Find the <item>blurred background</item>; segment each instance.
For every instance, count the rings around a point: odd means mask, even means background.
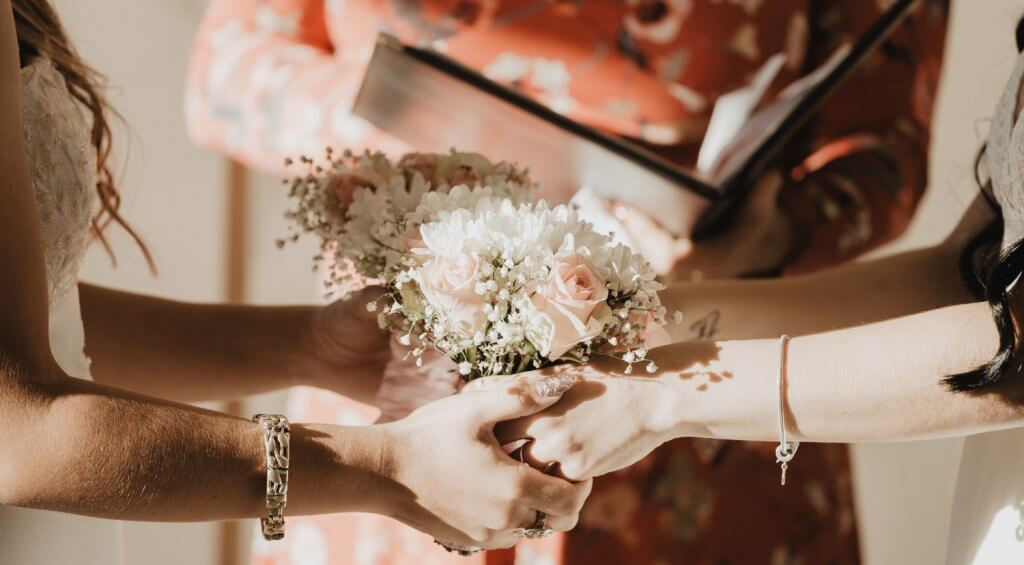
[[[277,180],[254,174],[189,144],[182,115],[183,85],[190,44],[206,3],[200,0],[134,0],[130,2],[54,0],[74,40],[87,59],[110,77],[112,103],[123,113],[131,128],[119,127],[114,136],[125,165],[121,175],[126,217],[138,227],[153,251],[161,273],[154,279],[133,247],[112,230],[119,253],[116,269],[98,246],[93,246],[83,271],[83,279],[100,284],[184,300],[201,301],[237,300],[265,304],[305,302],[319,300],[309,260],[316,248],[312,240],[278,250],[273,241],[287,232],[284,220],[285,194]],[[974,152],[986,135],[989,116],[1014,60],[1013,29],[1024,9],[1024,0],[955,0],[931,159],[931,185],[910,231],[884,253],[932,244],[944,238],[977,191],[973,179]],[[862,549],[865,564],[942,563],[961,440],[900,444],[855,446],[853,451]],[[233,565],[247,562],[254,524],[132,524],[126,526],[127,563]],[[248,415],[259,409],[284,410],[283,394],[251,399],[243,406],[227,407]],[[317,565],[323,556],[309,555],[302,562]]]

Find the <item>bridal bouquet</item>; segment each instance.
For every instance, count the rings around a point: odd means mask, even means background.
[[[393,331],[411,361],[419,367],[426,352],[434,351],[451,360],[458,375],[466,381],[485,376],[510,374],[562,361],[585,362],[599,354],[623,359],[627,374],[638,364],[652,373],[657,367],[645,357],[653,341],[662,339],[666,313],[658,298],[654,271],[642,257],[595,230],[571,206],[552,206],[532,198],[532,183],[525,171],[506,163],[495,164],[480,155],[454,152],[447,155],[408,154],[396,163],[379,154],[346,155],[326,169],[317,169],[305,158],[310,173],[292,181],[292,194],[299,204],[289,215],[300,232],[318,235],[334,263],[328,282],[332,289],[345,292],[368,280],[385,288],[383,297],[367,307],[377,312],[380,325]]]

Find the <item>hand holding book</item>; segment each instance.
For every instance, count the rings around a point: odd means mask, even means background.
[[[778,268],[790,251],[793,229],[787,216],[776,204],[779,192],[783,185],[781,174],[771,171],[758,180],[755,187],[739,209],[731,216],[729,228],[717,232],[695,244],[691,239],[679,237],[668,231],[642,210],[622,202],[610,202],[608,205],[634,249],[643,255],[666,280],[697,280],[740,277],[756,273],[768,272]]]

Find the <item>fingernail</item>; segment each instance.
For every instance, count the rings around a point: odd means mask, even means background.
[[[534,384],[535,390],[538,395],[545,398],[558,397],[571,388],[576,382],[576,376],[568,374],[563,374],[537,379]]]

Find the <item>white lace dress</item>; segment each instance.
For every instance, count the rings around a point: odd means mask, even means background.
[[[77,288],[78,272],[85,250],[95,203],[96,154],[90,142],[90,124],[70,96],[62,77],[47,59],[39,59],[22,70],[22,123],[31,170],[35,198],[43,232],[49,296],[49,336],[53,355],[63,370],[73,377],[89,379],[89,361],[84,352],[84,333]],[[0,506],[0,563],[43,565],[58,564],[106,565],[121,563],[120,524],[116,521],[87,518],[65,514]]]

